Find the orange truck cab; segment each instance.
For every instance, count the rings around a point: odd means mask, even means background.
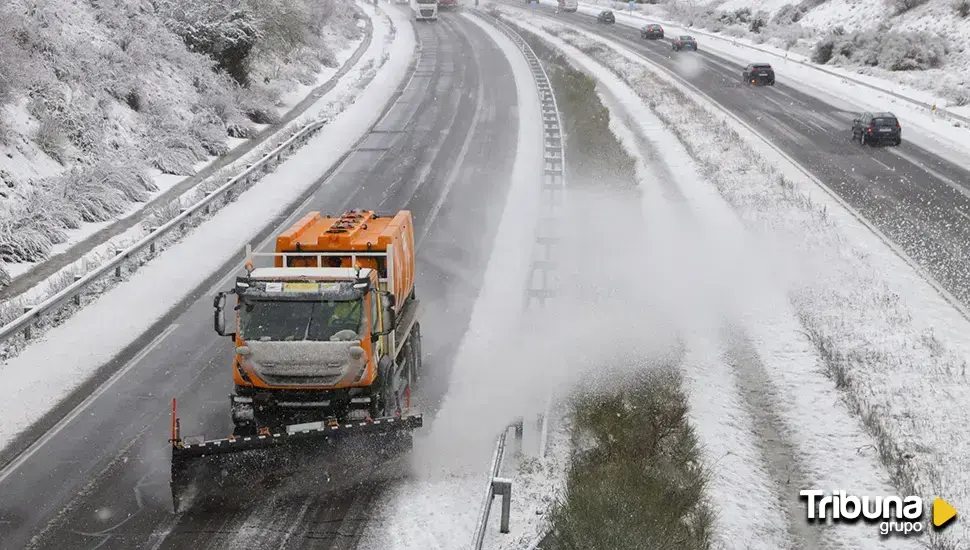
[[[410,408],[410,393],[421,368],[419,305],[414,292],[415,259],[413,221],[408,210],[387,216],[355,209],[335,218],[310,212],[278,237],[274,253],[247,253],[246,275],[237,277],[234,289],[219,293],[214,300],[216,332],[232,338],[236,347],[232,365],[235,393],[230,397],[232,417],[236,434],[253,434],[267,429],[302,422],[370,421],[406,414]],[[235,331],[227,332],[225,305],[228,294],[235,294]],[[262,258],[268,266],[257,266]]]

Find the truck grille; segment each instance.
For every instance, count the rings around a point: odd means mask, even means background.
[[[423,9],[419,11],[423,17],[430,17],[434,14],[434,10]]]
[[[304,385],[323,386],[331,386],[338,382],[342,376],[341,375],[315,376],[279,376],[268,374],[263,370],[257,374],[267,383],[273,385],[279,385],[300,386]]]

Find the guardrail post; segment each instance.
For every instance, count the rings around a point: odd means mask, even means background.
[[[115,277],[117,278],[121,278],[122,276],[122,272],[123,262],[117,265],[115,269]],[[123,250],[119,249],[115,249],[114,252],[116,257],[122,254]]]
[[[32,337],[32,331],[33,325],[29,323],[24,329],[24,336],[26,340],[30,340]],[[34,309],[34,305],[25,305],[23,309],[24,314],[30,313]]]
[[[510,479],[495,477],[492,481],[494,494],[502,497],[502,507],[500,521],[500,532],[506,534],[510,532],[510,509],[512,489],[512,483]]]
[[[80,307],[82,302],[82,292],[79,291],[74,297],[74,302],[76,306]],[[79,274],[74,274],[73,279],[74,283],[77,283],[83,276]]]
[[[523,418],[519,418],[514,425],[515,435],[517,440],[521,441],[523,434],[523,425],[524,421]]]
[[[179,230],[184,232],[186,226],[185,223],[184,218],[179,224]],[[180,206],[179,209],[179,215],[185,214],[184,213],[188,210],[184,206]]]

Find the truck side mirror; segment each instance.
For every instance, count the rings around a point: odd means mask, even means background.
[[[229,292],[221,291],[215,296],[213,301],[214,313],[214,329],[217,334],[221,336],[235,337],[235,333],[226,333],[225,306],[226,297]]]

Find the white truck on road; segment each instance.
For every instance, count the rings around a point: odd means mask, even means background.
[[[410,4],[416,20],[429,20],[436,21],[438,18],[438,0],[410,0]]]
[[[558,5],[560,11],[567,12],[576,12],[578,9],[578,0],[559,0]]]

